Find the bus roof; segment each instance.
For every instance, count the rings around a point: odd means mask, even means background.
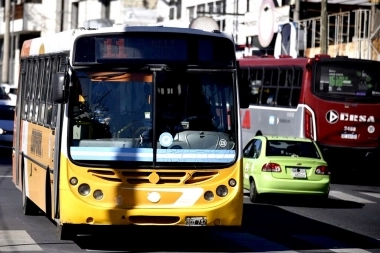
[[[178,33],[204,35],[227,38],[233,41],[232,35],[217,31],[212,32],[208,31],[204,31],[199,29],[156,26],[113,26],[115,27],[110,27],[94,29],[89,29],[81,28],[64,31],[43,37],[33,38],[24,42],[21,51],[21,57],[31,56],[44,54],[61,52],[70,51],[72,48],[72,44],[76,37],[86,34],[98,34],[111,33],[134,32],[159,32],[164,33],[168,32],[173,33]]]

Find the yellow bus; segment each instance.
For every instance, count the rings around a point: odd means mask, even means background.
[[[240,226],[242,221],[243,197],[240,118],[234,41],[232,37],[218,31],[209,32],[196,29],[146,26],[148,27],[115,27],[96,29],[77,29],[25,41],[22,45],[13,148],[13,181],[17,188],[22,191],[24,215],[30,215],[41,211],[56,222],[59,239],[73,239],[78,233],[77,227],[100,225],[131,225],[204,227],[217,226]]]

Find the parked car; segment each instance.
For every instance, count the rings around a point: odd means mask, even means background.
[[[14,120],[15,102],[6,92],[3,88],[0,88],[0,148],[11,148],[13,144],[13,134]]]
[[[267,193],[282,194],[302,194],[312,195],[324,199],[328,198],[330,187],[330,171],[327,163],[324,159],[319,148],[315,142],[309,139],[278,136],[256,136],[248,142],[243,151],[244,188],[250,192],[249,195],[251,202],[256,202],[262,195]]]

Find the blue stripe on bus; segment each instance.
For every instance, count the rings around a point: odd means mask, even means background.
[[[148,148],[136,148],[138,149],[128,148],[102,147],[71,147],[71,155],[74,160],[91,160],[114,161],[153,161],[153,154],[152,149]],[[225,163],[232,162],[235,157],[235,150],[211,150],[189,149],[157,149],[157,162],[194,162],[217,163]]]

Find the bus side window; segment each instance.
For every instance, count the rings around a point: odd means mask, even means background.
[[[282,68],[280,69],[279,82],[279,88],[277,101],[277,105],[286,107],[290,106],[290,99],[292,82],[293,76],[292,71],[293,73],[292,69],[288,68]]]
[[[297,107],[299,102],[301,90],[300,88],[293,88],[292,96],[291,101],[291,106],[293,107]]]
[[[303,71],[300,69],[294,69],[294,72],[292,80],[292,84],[291,101],[291,107],[297,107],[298,105],[301,93],[302,79]]]
[[[266,68],[265,70],[264,68],[263,81],[263,89],[261,97],[261,104],[264,105],[276,105],[276,96],[278,84],[278,72],[279,72],[277,68]]]
[[[250,93],[249,102],[252,106],[253,105],[259,104],[261,87],[262,85],[263,71],[260,69],[250,69],[249,76],[248,84],[250,87]]]
[[[278,92],[278,96],[277,103],[278,106],[286,106],[286,107],[290,106],[290,97],[291,89],[289,88],[280,88]]]

